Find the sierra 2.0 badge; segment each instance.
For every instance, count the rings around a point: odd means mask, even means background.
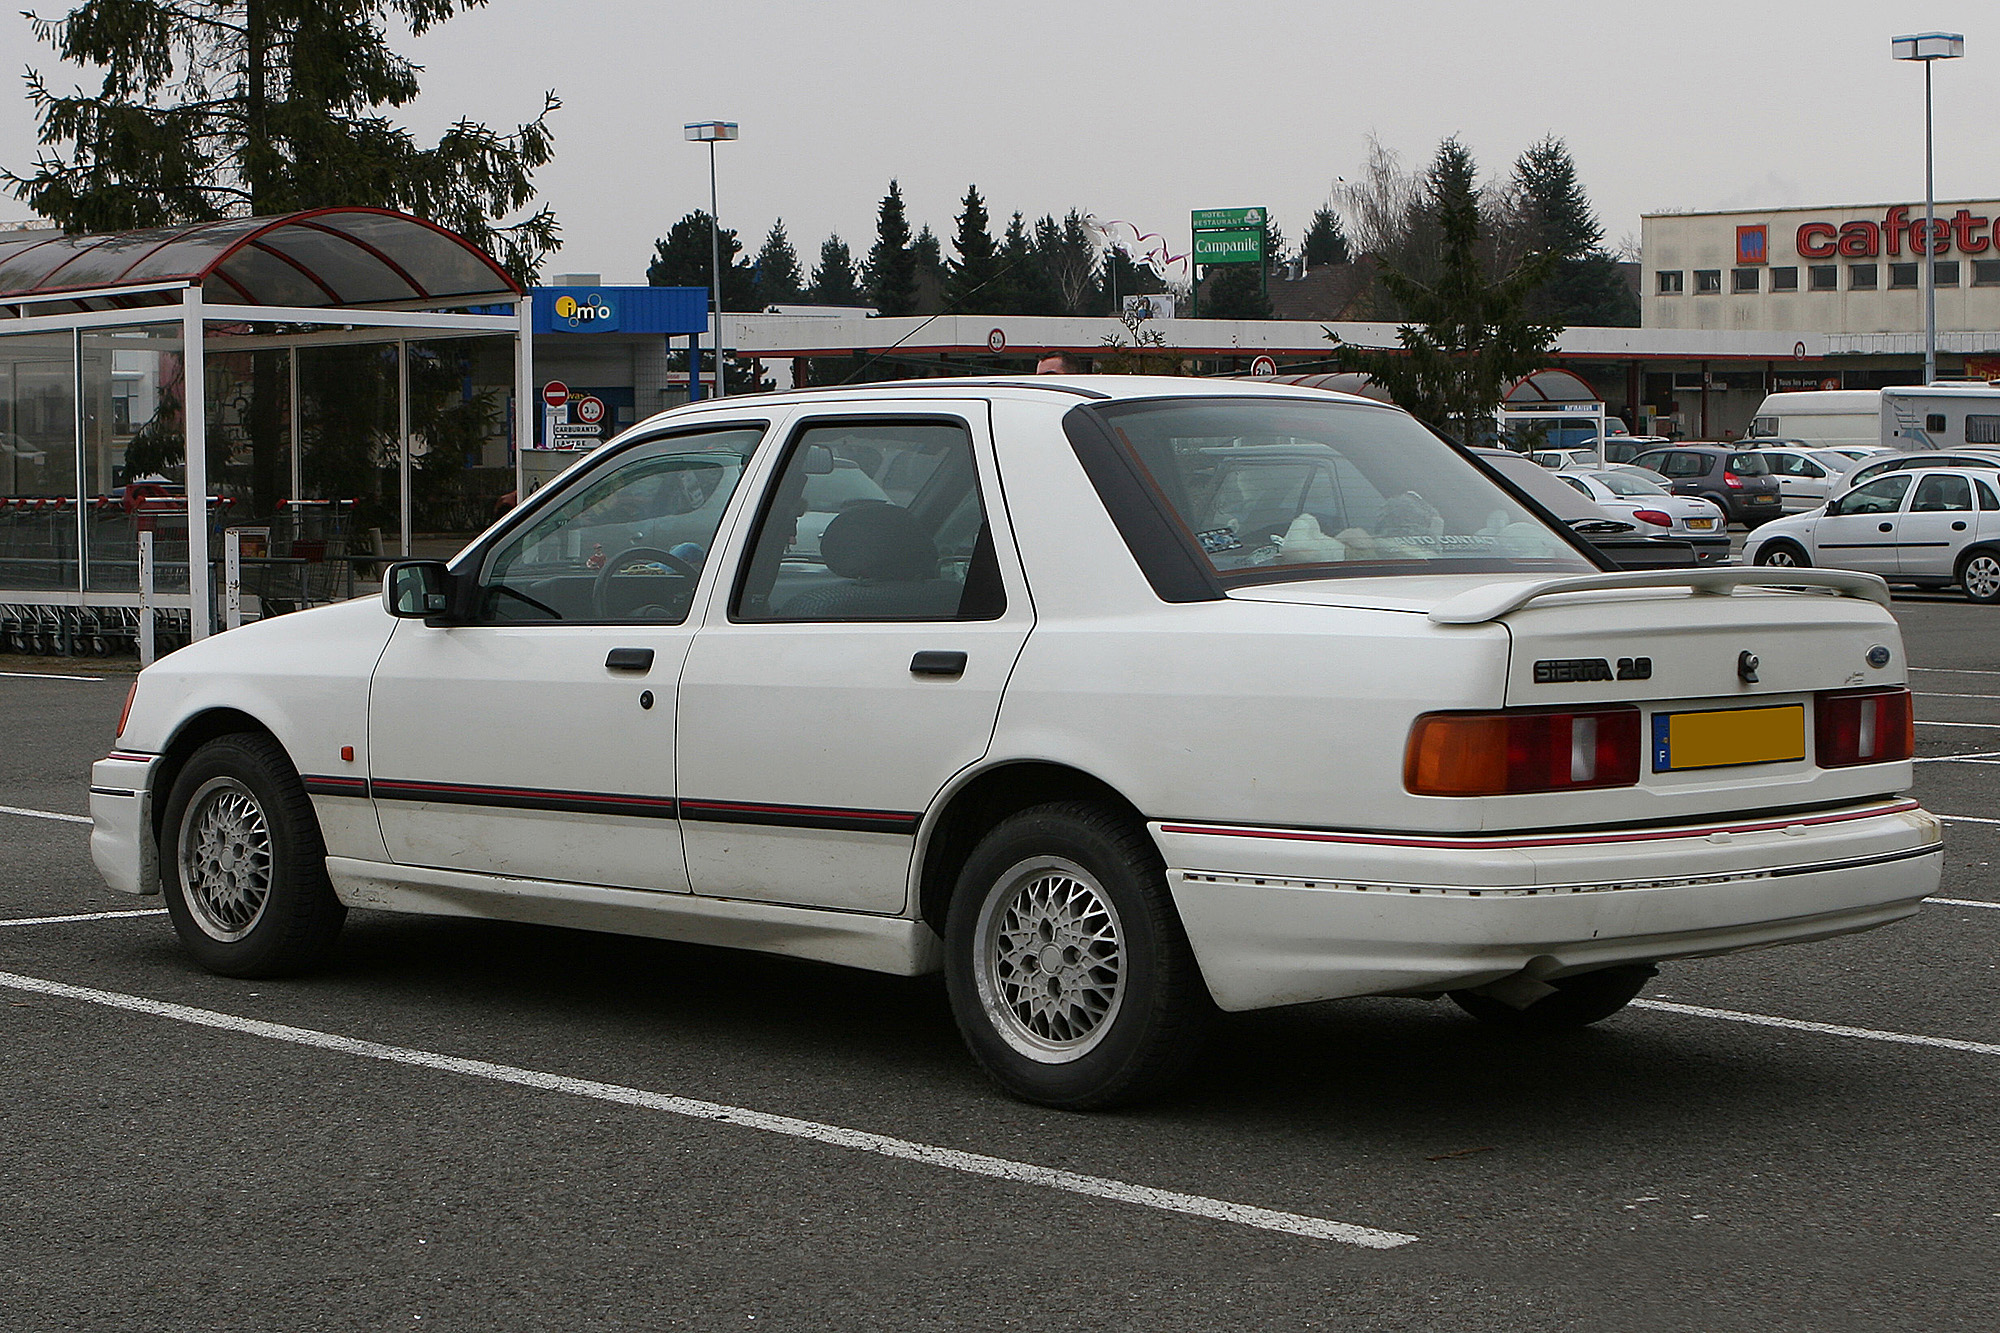
[[[1540,660],[1535,662],[1533,677],[1535,684],[1571,683],[1576,682],[1649,680],[1652,674],[1652,663],[1649,657],[1618,658],[1615,672],[1610,662],[1601,658]]]

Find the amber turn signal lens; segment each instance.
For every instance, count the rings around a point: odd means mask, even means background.
[[[1638,779],[1640,760],[1640,717],[1638,708],[1623,706],[1603,709],[1426,714],[1414,723],[1406,751],[1405,785],[1415,795],[1470,796],[1574,790],[1634,785]]]
[[[126,727],[136,694],[138,683],[136,678],[129,689],[119,717],[114,738],[121,737]]]

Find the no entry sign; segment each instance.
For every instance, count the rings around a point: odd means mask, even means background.
[[[560,381],[551,381],[544,385],[542,391],[542,398],[546,406],[553,408],[563,407],[569,400],[569,391],[567,385]]]

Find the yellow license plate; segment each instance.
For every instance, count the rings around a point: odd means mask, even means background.
[[[1653,772],[1664,772],[1798,760],[1805,758],[1805,711],[1802,703],[1782,706],[1654,714],[1652,734]]]
[[[1694,518],[1687,521],[1687,525],[1690,529],[1707,530],[1713,527],[1714,520],[1710,518]]]

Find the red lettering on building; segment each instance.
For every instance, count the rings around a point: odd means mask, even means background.
[[[1795,243],[1798,254],[1803,258],[1818,259],[1832,257],[1836,252],[1835,238],[1838,230],[1831,224],[1824,222],[1812,222],[1801,225],[1797,231]]]
[[[1961,253],[1974,254],[1987,251],[1991,244],[1990,237],[1978,234],[1988,228],[1989,219],[1971,214],[1968,209],[1960,208],[1952,219],[1953,241]]]
[[[1880,251],[1880,229],[1873,221],[1850,221],[1840,226],[1838,250],[1841,255],[1853,258],[1876,257]]]

